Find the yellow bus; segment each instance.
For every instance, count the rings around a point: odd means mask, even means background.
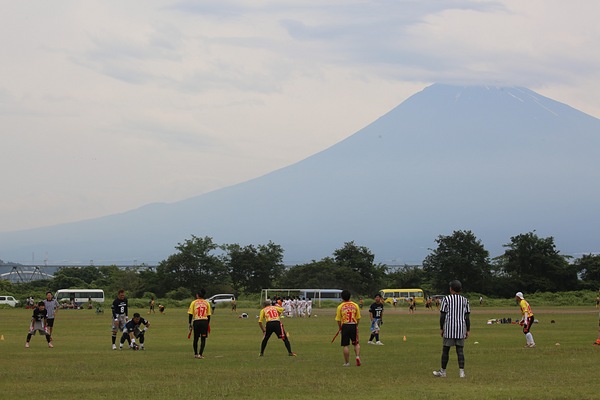
[[[422,289],[414,288],[409,289],[383,289],[379,292],[382,298],[386,303],[393,304],[394,298],[398,301],[405,302],[410,298],[414,298],[416,304],[424,304],[424,293]]]

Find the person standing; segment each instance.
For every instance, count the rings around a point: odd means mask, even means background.
[[[149,303],[149,309],[148,314],[154,313],[155,315],[155,301],[154,297],[151,297],[151,299]]]
[[[264,356],[264,351],[270,337],[274,332],[279,338],[281,338],[288,352],[288,356],[296,356],[296,353],[292,352],[290,343],[280,318],[285,308],[276,305],[272,305],[268,302],[265,302],[260,312],[258,324],[263,334],[263,339],[261,343],[260,357]],[[262,324],[266,321],[266,325]]]
[[[354,302],[350,301],[351,293],[347,290],[343,290],[341,296],[343,301],[337,306],[335,321],[336,319],[339,328],[338,333],[341,332],[341,345],[343,349],[344,362],[343,366],[350,366],[349,359],[349,346],[351,342],[353,345],[356,358],[356,366],[361,366],[360,353],[360,349],[358,327],[361,318],[359,306]]]
[[[113,302],[111,306],[113,323],[112,326],[112,349],[117,350],[116,343],[117,332],[120,331],[122,332],[125,326],[128,321],[128,300],[125,295],[125,290],[121,288],[118,292],[117,297]]]
[[[526,343],[525,348],[536,348],[535,342],[532,335],[530,331],[532,327],[534,320],[534,315],[528,302],[524,298],[522,292],[516,292],[515,299],[521,310],[522,316],[520,323],[521,326],[523,326],[523,332],[526,339]]]
[[[384,310],[384,304],[381,299],[381,297],[378,293],[375,297],[375,302],[370,305],[369,311],[371,323],[371,335],[367,344],[384,345],[380,340],[379,333],[380,335],[380,328],[383,323],[382,319],[382,315]]]
[[[32,336],[38,331],[46,336],[47,343],[49,348],[53,348],[52,339],[50,335],[47,330],[47,312],[43,301],[40,301],[37,307],[33,309],[33,313],[29,332],[27,336],[25,347],[29,349],[29,344]]]
[[[123,334],[120,340],[120,350],[122,350],[124,342],[127,340],[130,344],[130,348],[134,350],[140,349],[144,351],[145,333],[150,326],[149,321],[141,317],[140,313],[134,313],[132,319],[127,322],[123,330]],[[145,326],[142,330],[140,327],[142,324]],[[137,338],[139,342],[139,346],[136,342]]]
[[[464,341],[470,336],[470,306],[468,300],[459,293],[463,290],[461,282],[457,280],[453,280],[450,284],[450,295],[444,297],[441,302],[440,311],[440,333],[443,339],[443,345],[441,361],[441,369],[433,372],[434,377],[446,377],[446,369],[449,359],[449,355],[450,347],[455,346],[458,360],[460,378],[465,378],[464,363],[465,365],[464,350]]]
[[[205,289],[201,289],[195,295],[196,299],[190,303],[188,311],[188,317],[189,329],[193,330],[194,336],[193,345],[194,357],[198,359],[204,359],[203,353],[205,348],[207,337],[210,331],[211,305],[204,298],[206,292]],[[200,349],[198,352],[198,341],[200,339]]]
[[[46,294],[46,300],[44,300],[44,303],[47,314],[46,321],[47,319],[47,329],[49,334],[52,335],[53,331],[53,327],[55,318],[59,305],[57,301],[53,297],[52,292],[48,291]]]

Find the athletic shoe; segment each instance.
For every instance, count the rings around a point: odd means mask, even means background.
[[[145,349],[143,345],[142,344],[139,348],[139,350],[144,350]]]
[[[466,376],[464,370],[459,370],[459,378],[465,378]]]
[[[204,356],[199,354],[197,357],[199,359],[204,359],[205,357]]]
[[[385,345],[380,341],[378,341],[374,344],[379,345]]]
[[[356,360],[356,366],[358,366],[356,367],[361,366],[361,361],[359,357],[357,357]]]
[[[593,344],[595,346],[596,346],[600,345],[600,339],[596,340]]]
[[[343,367],[349,367],[350,365],[350,363],[345,363],[344,362]]]
[[[112,345],[112,350],[116,350],[117,348],[115,344]]]
[[[293,352],[291,352],[290,351],[289,356],[297,356],[297,354]]]
[[[260,352],[259,357],[263,357],[264,355],[265,354],[261,353]]]
[[[534,343],[532,343],[528,346],[531,348],[535,348],[536,346],[536,344]]]
[[[25,347],[28,348],[30,347],[29,342],[26,342]]]
[[[372,341],[369,341],[366,343],[371,345],[375,343]]]
[[[446,371],[439,370],[437,371],[433,371],[433,375],[436,377],[446,378]]]
[[[48,346],[49,348],[53,348],[54,347],[52,343],[50,342],[48,342]]]

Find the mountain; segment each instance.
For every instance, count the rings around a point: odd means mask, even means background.
[[[524,88],[451,86],[434,84],[413,96],[363,129],[339,143],[300,162],[246,182],[171,204],[152,204],[129,212],[96,219],[38,229],[0,234],[0,258],[7,260],[24,260],[32,253],[47,254],[51,260],[75,260],[131,264],[132,260],[152,264],[175,252],[174,245],[194,235],[212,237],[216,243],[263,244],[270,240],[284,247],[286,263],[302,263],[327,257],[349,240],[367,247],[375,254],[377,261],[392,264],[419,264],[435,245],[435,239],[456,230],[471,230],[494,256],[501,254],[510,237],[535,230],[540,237],[553,236],[560,253],[575,255],[600,251],[600,157],[600,120]]]

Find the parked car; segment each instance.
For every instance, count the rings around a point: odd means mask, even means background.
[[[235,296],[232,294],[216,294],[207,299],[206,300],[211,303],[215,303],[230,302],[234,300]]]
[[[14,307],[20,302],[17,300],[12,296],[0,296],[0,304],[5,304]]]

